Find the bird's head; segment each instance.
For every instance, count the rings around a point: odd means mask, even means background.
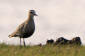
[[[30,10],[29,13],[33,16],[37,16],[36,12],[34,11],[36,10]]]

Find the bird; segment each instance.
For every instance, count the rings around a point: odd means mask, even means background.
[[[25,38],[28,38],[33,35],[34,31],[35,31],[35,27],[34,16],[38,16],[35,11],[36,10],[29,10],[28,15],[28,17],[26,21],[25,21],[17,27],[15,31],[8,36],[9,38],[14,37],[19,37],[20,39],[20,47],[21,45],[21,39],[23,39],[23,43],[25,47],[26,46],[25,42]]]

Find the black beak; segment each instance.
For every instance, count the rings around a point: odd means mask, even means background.
[[[35,14],[33,15],[37,16],[39,15]]]

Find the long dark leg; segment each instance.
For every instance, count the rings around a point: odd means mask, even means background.
[[[21,36],[20,38],[20,47],[21,45]]]
[[[23,37],[23,42],[25,48],[26,46],[25,41]]]

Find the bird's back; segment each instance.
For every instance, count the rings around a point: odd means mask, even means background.
[[[34,33],[35,27],[34,20],[32,19],[29,21],[30,22],[26,21],[17,27],[19,28],[15,29],[17,30],[13,32],[10,36],[11,37],[17,37],[26,38],[30,36]]]

